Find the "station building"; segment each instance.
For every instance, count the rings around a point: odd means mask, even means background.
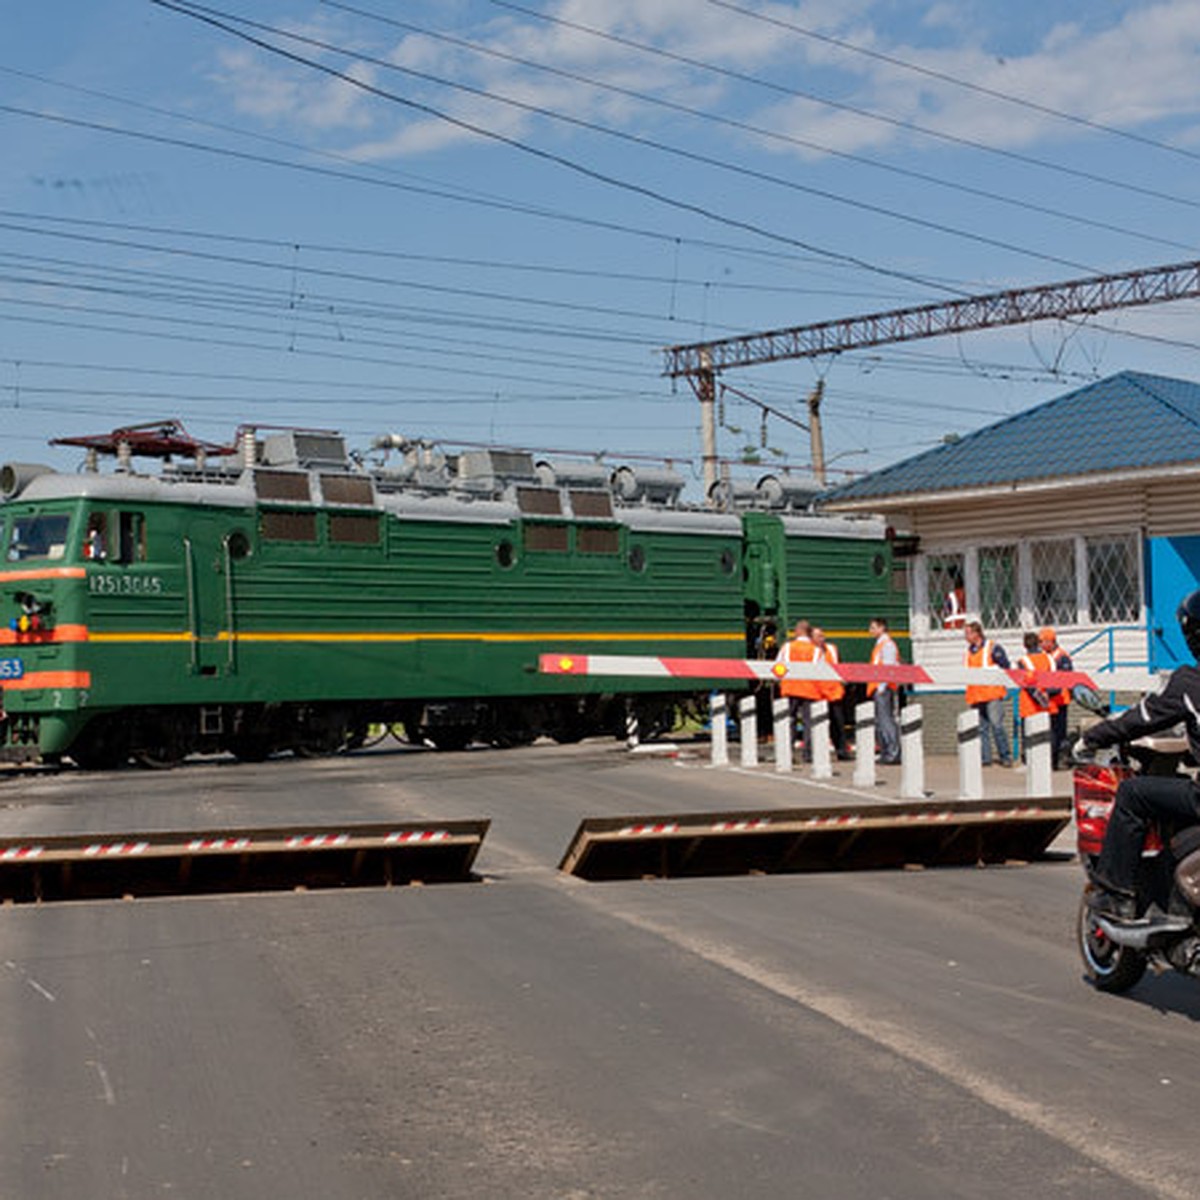
[[[880,514],[897,533],[910,535],[909,582],[912,658],[924,666],[962,665],[962,613],[977,620],[1014,660],[1022,651],[1023,632],[1052,625],[1077,666],[1093,672],[1119,668],[1169,669],[1189,659],[1173,614],[1182,595],[1200,586],[1200,383],[1123,371],[837,488],[820,498],[823,511]]]

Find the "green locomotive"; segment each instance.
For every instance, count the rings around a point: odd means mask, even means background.
[[[832,636],[859,637],[869,617],[880,611],[902,626],[908,609],[890,543],[879,523],[768,511],[709,511],[679,505],[682,481],[671,472],[535,461],[528,453],[479,449],[447,457],[430,444],[380,438],[381,462],[368,468],[331,431],[241,431],[234,446],[205,445],[170,421],[60,442],[87,449],[87,469],[74,475],[17,463],[0,468],[0,758],[110,767],[132,759],[166,766],[197,750],[260,759],[275,752],[326,753],[359,743],[372,723],[402,724],[410,737],[454,749],[475,738],[506,746],[547,734],[563,741],[621,727],[630,710],[650,729],[669,725],[679,704],[695,698],[667,680],[547,677],[535,671],[539,653],[550,651],[736,657],[755,653],[766,631],[786,627],[790,613],[824,621]],[[135,458],[163,459],[156,476],[134,470]],[[97,469],[106,454],[116,457],[115,471]],[[844,658],[863,658],[847,641]]]

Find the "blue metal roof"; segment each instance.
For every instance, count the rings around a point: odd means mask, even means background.
[[[821,504],[1012,484],[1021,482],[1200,462],[1200,383],[1128,371],[1107,378],[976,431],[955,442],[942,445],[827,492],[821,499]]]

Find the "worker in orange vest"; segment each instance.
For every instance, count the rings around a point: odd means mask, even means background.
[[[974,684],[966,688],[966,704],[979,712],[981,746],[983,765],[990,766],[992,758],[989,731],[1001,766],[1008,767],[1012,765],[1012,759],[1004,728],[1002,702],[1007,694],[1007,686],[1000,684]],[[968,621],[965,626],[966,647],[963,664],[968,667],[996,667],[1007,669],[1011,666],[1003,648],[984,637],[982,626],[978,621]]]
[[[875,707],[876,734],[879,746],[879,761],[887,766],[900,763],[900,740],[897,715],[897,686],[881,680],[867,684],[867,697],[873,698]],[[872,665],[894,666],[900,663],[898,649],[888,630],[888,620],[882,616],[870,619],[868,630],[876,639],[870,659]]]
[[[1031,678],[1028,686],[1022,688],[1018,695],[1018,706],[1022,735],[1025,729],[1024,722],[1027,717],[1042,712],[1053,714],[1053,698]],[[1032,632],[1027,632],[1024,636],[1025,653],[1017,660],[1017,668],[1028,672],[1047,671],[1053,670],[1051,659],[1041,648],[1039,636]]]
[[[817,681],[820,698],[826,701],[828,705],[832,748],[839,759],[850,758],[845,745],[845,720],[843,704],[845,685],[839,680]],[[841,662],[837,644],[827,641],[824,630],[813,626],[812,634],[817,660],[835,664]]]
[[[822,698],[820,681],[810,679],[798,679],[784,678],[779,685],[781,696],[789,699],[793,730],[797,714],[801,718],[804,729],[804,741],[803,756],[805,761],[811,761],[812,702]],[[817,660],[817,648],[812,636],[811,624],[806,620],[799,620],[795,625],[792,636],[779,651],[777,661],[787,663],[811,663]]]
[[[1070,688],[1051,693],[1051,736],[1053,761],[1057,767],[1067,750],[1067,731],[1068,711],[1072,696]],[[1055,629],[1047,626],[1040,630],[1039,639],[1041,648],[1051,663],[1051,670],[1064,672],[1073,670],[1072,660],[1065,650],[1058,644]]]
[[[965,593],[961,578],[955,576],[952,580],[952,585],[945,597],[942,609],[942,621],[944,629],[960,629],[964,627],[966,618],[966,608]]]

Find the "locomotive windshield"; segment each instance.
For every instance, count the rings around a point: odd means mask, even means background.
[[[17,562],[40,558],[51,559],[60,559],[65,556],[70,519],[68,515],[31,515],[27,516],[13,516],[6,554],[8,562]]]

